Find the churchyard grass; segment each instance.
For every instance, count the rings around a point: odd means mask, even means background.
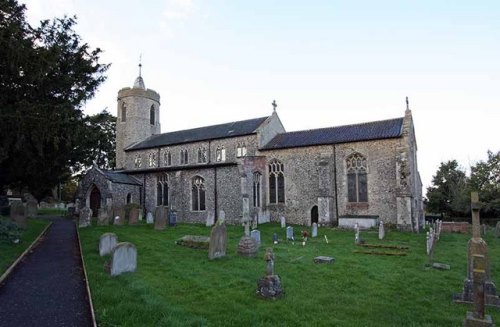
[[[20,242],[16,244],[4,242],[5,241],[0,242],[0,275],[2,275],[9,267],[31,244],[39,235],[48,224],[49,222],[44,220],[28,219],[27,229],[22,231],[20,237]],[[0,217],[2,219],[8,219],[10,218]]]
[[[467,311],[473,310],[472,305],[453,304],[451,294],[461,292],[466,274],[466,260],[468,235],[442,233],[434,251],[434,261],[451,265],[451,270],[443,271],[425,268],[427,262],[425,233],[416,234],[387,231],[385,240],[379,241],[377,231],[361,231],[361,238],[368,243],[407,246],[406,256],[371,255],[352,252],[365,249],[354,244],[354,232],[319,228],[318,238],[310,239],[304,248],[299,240],[294,243],[284,241],[286,231],[277,224],[260,225],[262,243],[257,258],[243,258],[236,255],[236,248],[243,231],[242,226],[228,226],[228,245],[226,258],[210,261],[207,257],[207,250],[193,249],[176,245],[175,240],[185,235],[210,235],[210,229],[201,225],[182,224],[162,231],[154,231],[152,225],[141,224],[137,226],[105,226],[80,229],[83,252],[99,326],[456,326],[461,325]],[[116,233],[120,242],[127,241],[136,245],[138,252],[138,267],[136,272],[110,277],[104,270],[104,263],[109,257],[99,257],[97,246],[100,236],[106,232]],[[278,300],[262,300],[255,295],[257,280],[264,275],[266,265],[263,257],[266,247],[273,247],[275,258],[275,271],[281,278],[285,296]],[[486,236],[489,247],[493,280],[500,283],[500,240],[491,235]],[[335,264],[314,264],[313,258],[321,255],[336,258]],[[500,321],[500,310],[487,307],[487,312],[496,322]],[[278,245],[272,245],[272,235],[275,231],[281,239]],[[294,226],[296,240],[300,238],[301,226]],[[374,251],[392,251],[389,249],[375,249]],[[324,234],[328,237],[329,243],[325,243]]]

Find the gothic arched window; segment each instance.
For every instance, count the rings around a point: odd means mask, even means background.
[[[151,125],[155,125],[155,108],[153,104],[150,109],[150,123]]]
[[[202,211],[206,210],[205,197],[205,189],[204,180],[203,178],[199,176],[195,176],[192,180],[192,210],[195,211]]]
[[[168,206],[169,202],[169,184],[168,175],[159,175],[157,179],[157,204],[158,206],[162,205],[164,206]]]
[[[354,153],[346,159],[347,176],[348,192],[348,202],[368,202],[367,193],[367,162],[365,157],[358,153]]]
[[[121,120],[122,122],[126,122],[126,107],[125,103],[122,103],[121,110]]]
[[[136,156],[134,162],[134,167],[136,168],[140,168],[142,164],[142,160],[141,156],[137,155]]]
[[[170,151],[168,151],[164,153],[164,166],[171,166],[171,155]]]
[[[253,203],[254,207],[260,207],[261,205],[261,180],[262,176],[260,172],[254,172],[253,177]]]
[[[198,149],[198,163],[205,163],[207,160],[207,152],[205,148],[203,147],[202,147]]]
[[[226,160],[226,151],[224,147],[225,146],[219,146],[221,147],[217,147],[216,152],[216,161],[218,162],[222,162]]]
[[[153,152],[149,154],[149,167],[155,167],[156,165],[156,154]]]
[[[269,203],[285,203],[285,184],[284,186],[285,181],[284,176],[284,165],[277,160],[272,160],[269,165]]]

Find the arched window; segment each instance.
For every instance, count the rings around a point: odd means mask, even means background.
[[[284,165],[277,160],[272,160],[269,165],[269,203],[285,203],[285,194]]]
[[[128,193],[126,199],[126,203],[129,204],[132,202],[132,198],[131,193]]]
[[[198,163],[205,163],[207,160],[207,152],[205,148],[203,147],[202,147],[198,149]]]
[[[181,150],[180,153],[180,162],[181,166],[183,164],[188,164],[188,151],[186,150]]]
[[[134,162],[134,167],[136,168],[140,168],[142,164],[142,161],[141,156],[137,155],[136,156]]]
[[[160,205],[167,206],[169,205],[169,184],[168,175],[159,175],[157,179],[157,205],[160,206]]]
[[[347,176],[348,192],[348,202],[368,202],[367,193],[367,162],[365,157],[358,153],[354,153],[346,159]]]
[[[153,152],[149,154],[149,167],[155,167],[156,165],[156,154]]]
[[[122,103],[121,110],[121,120],[122,122],[126,122],[126,107],[125,103]]]
[[[222,162],[226,160],[226,151],[224,147],[225,146],[219,146],[221,147],[217,147],[216,152],[216,161],[218,162]]]
[[[241,157],[246,156],[247,152],[246,146],[245,143],[239,144],[241,143],[238,143],[237,148],[237,157]]]
[[[171,155],[170,151],[168,151],[164,153],[164,166],[171,166]]]
[[[254,207],[260,207],[261,205],[261,180],[262,176],[260,172],[254,172],[253,177],[253,203]]]
[[[155,125],[155,108],[153,104],[150,109],[150,123],[151,125]]]
[[[206,210],[205,197],[205,190],[204,179],[198,176],[195,176],[192,181],[192,210],[195,211],[202,211]]]

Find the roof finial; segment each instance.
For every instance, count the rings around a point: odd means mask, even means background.
[[[407,95],[406,97],[406,110],[410,110],[409,107],[409,100]]]
[[[277,112],[276,111],[277,104],[275,100],[273,100],[272,104],[273,108],[273,112]]]
[[[141,77],[142,65],[142,52],[140,55],[139,62],[139,66],[138,64],[139,68],[139,77]]]

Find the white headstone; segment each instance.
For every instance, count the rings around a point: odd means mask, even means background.
[[[213,226],[215,222],[214,220],[214,216],[213,213],[209,212],[207,215],[206,222],[206,226],[209,227]]]
[[[154,222],[154,218],[151,212],[147,212],[146,219],[147,224],[153,224]]]
[[[294,240],[294,234],[293,227],[289,226],[287,227],[286,228],[286,232],[287,240]]]
[[[134,272],[137,267],[137,250],[134,244],[127,242],[117,243],[112,252],[112,257],[110,265],[110,270],[111,276],[116,276],[121,274],[125,272]]]
[[[358,244],[360,243],[359,226],[357,222],[354,226],[355,232],[355,243]]]
[[[385,232],[384,225],[383,221],[380,221],[379,225],[379,229],[378,236],[380,240],[383,240],[385,236]]]
[[[99,252],[100,256],[103,256],[111,253],[113,249],[116,245],[118,243],[118,239],[115,233],[105,233],[100,237],[99,246]]]
[[[313,238],[317,237],[318,230],[318,226],[317,223],[314,222],[312,225],[312,231],[311,235]]]
[[[141,221],[143,220],[143,214],[142,210],[139,210],[138,216],[138,220]]]
[[[222,208],[219,212],[219,218],[218,216],[219,221],[224,222],[225,220],[225,212]]]
[[[281,216],[280,218],[281,224],[281,228],[285,228],[286,226],[286,221],[285,217]]]
[[[256,241],[257,245],[261,246],[259,245],[261,244],[260,231],[258,230],[252,230],[250,234],[250,237],[254,239]]]

